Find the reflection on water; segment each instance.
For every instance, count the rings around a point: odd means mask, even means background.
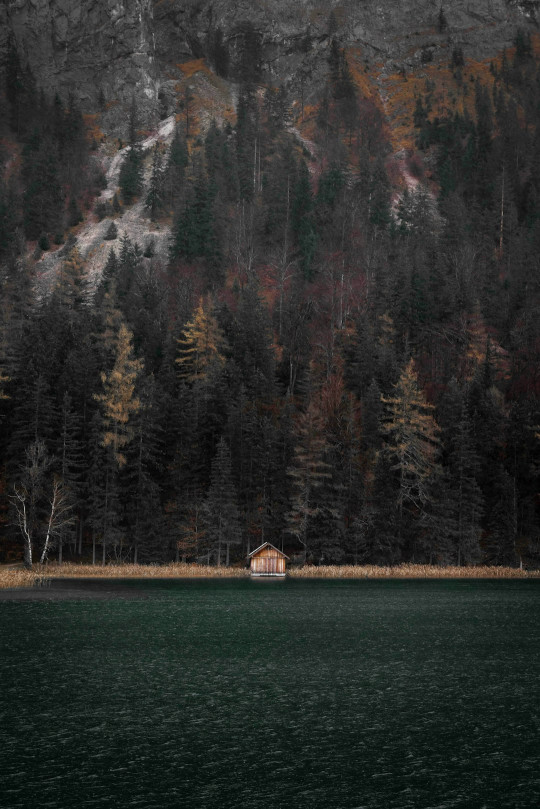
[[[540,721],[540,581],[460,582],[290,581],[267,587],[248,581],[129,582],[120,590],[136,598],[108,598],[49,601],[0,604],[0,682],[3,808],[8,809],[94,807],[241,809],[438,809],[454,807],[532,809],[540,792],[538,733]]]

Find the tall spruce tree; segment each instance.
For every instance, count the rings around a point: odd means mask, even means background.
[[[387,416],[382,425],[382,431],[386,438],[384,452],[390,460],[390,468],[394,474],[395,493],[392,504],[397,516],[398,542],[407,540],[412,541],[414,537],[414,526],[429,500],[431,480],[437,469],[438,437],[438,428],[432,414],[433,406],[428,404],[423,394],[419,388],[412,358],[403,370],[394,388],[394,396],[381,397],[386,407]]]
[[[328,446],[325,438],[322,419],[315,402],[311,400],[305,412],[299,415],[297,425],[296,441],[293,460],[287,471],[291,481],[291,507],[288,517],[288,532],[297,540],[301,547],[301,557],[304,565],[317,550],[318,540],[315,530],[315,521],[320,516],[322,507],[319,497],[319,490],[331,477],[330,469],[325,457]]]
[[[163,209],[165,204],[164,193],[164,173],[162,156],[158,146],[156,146],[153,152],[152,169],[148,191],[145,201],[145,206],[149,213],[152,221],[156,221]]]
[[[132,335],[125,323],[121,322],[114,340],[114,363],[110,371],[102,371],[101,378],[103,393],[93,396],[101,407],[103,422],[102,444],[105,448],[109,448],[118,467],[122,468],[126,462],[124,452],[126,445],[133,439],[133,430],[130,417],[140,409],[140,402],[135,393],[137,379],[142,370],[142,362],[133,356]]]
[[[232,478],[231,457],[229,448],[223,436],[219,443],[212,463],[210,487],[203,505],[203,521],[205,532],[205,541],[208,553],[216,559],[216,564],[220,566],[223,559],[222,555],[225,550],[225,565],[229,567],[230,559],[230,548],[241,543],[241,531],[238,510],[236,489]]]
[[[216,365],[222,366],[224,362],[225,339],[210,307],[201,298],[192,318],[183,329],[182,335],[178,340],[178,355],[175,361],[178,367],[178,372],[181,378],[189,383],[206,379],[212,366]]]

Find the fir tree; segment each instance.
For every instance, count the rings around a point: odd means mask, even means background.
[[[142,363],[133,357],[132,340],[132,335],[125,323],[121,322],[113,345],[114,359],[114,364],[110,372],[102,372],[101,378],[103,393],[94,395],[95,400],[101,404],[103,423],[102,445],[110,450],[118,467],[122,468],[126,462],[124,452],[125,448],[133,438],[133,430],[131,424],[131,416],[138,411],[140,406],[140,401],[134,394],[136,381],[142,369]]]
[[[427,403],[418,385],[412,358],[402,372],[394,388],[394,396],[380,398],[387,408],[387,417],[382,426],[383,433],[388,438],[384,451],[390,460],[390,468],[394,474],[396,488],[393,505],[396,511],[398,527],[398,541],[404,538],[408,524],[423,511],[430,498],[429,484],[437,468],[438,428],[432,415],[433,407]]]
[[[241,535],[237,501],[237,493],[232,479],[231,460],[230,451],[223,436],[219,443],[212,464],[210,488],[203,505],[203,522],[205,530],[205,542],[209,555],[215,555],[217,565],[220,566],[222,561],[222,553],[225,548],[225,565],[229,567],[230,557],[230,548],[241,543]]]
[[[185,170],[188,164],[188,152],[186,143],[179,126],[176,126],[170,148],[165,172],[164,181],[168,203],[170,207],[177,208],[184,192]]]
[[[306,278],[311,281],[317,241],[313,211],[313,200],[309,173],[306,163],[301,161],[298,179],[293,194],[293,199],[291,211],[291,228],[295,235],[299,253],[301,267]]]
[[[164,173],[161,153],[158,147],[156,146],[153,153],[152,170],[149,187],[145,202],[145,206],[149,212],[152,221],[155,221],[164,208],[164,198],[163,194],[164,178]]]
[[[120,170],[119,179],[119,186],[122,193],[122,199],[125,205],[131,205],[140,194],[143,186],[143,153],[137,145],[133,144],[129,148]]]
[[[297,539],[302,549],[302,560],[304,564],[312,557],[317,538],[314,534],[315,519],[320,516],[322,507],[319,498],[319,490],[331,475],[325,456],[328,447],[325,439],[321,416],[314,402],[310,402],[305,412],[298,417],[297,437],[292,464],[287,471],[292,483],[291,509],[288,515],[288,532]]]
[[[58,562],[62,562],[64,543],[71,538],[75,547],[78,528],[82,529],[81,512],[83,488],[82,479],[85,468],[85,460],[83,454],[83,445],[81,439],[81,425],[79,416],[74,408],[71,396],[66,392],[63,397],[60,413],[59,433],[56,441],[55,452],[57,460],[57,472],[64,496],[65,506],[69,505],[74,515],[72,521],[64,525],[64,530],[57,532],[56,545],[58,549]]]
[[[175,360],[181,378],[190,383],[207,378],[212,365],[222,365],[224,361],[225,340],[217,321],[210,310],[206,309],[201,298],[192,320],[187,323],[183,330],[182,335],[178,340],[178,355]]]
[[[164,527],[160,494],[160,478],[162,474],[163,433],[160,421],[160,410],[159,393],[154,377],[143,379],[140,390],[140,406],[133,416],[133,438],[126,450],[127,462],[125,476],[127,512],[126,520],[132,551],[133,563],[164,558],[166,535]]]

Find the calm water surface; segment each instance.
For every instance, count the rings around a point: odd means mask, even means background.
[[[532,809],[540,805],[540,581],[307,582],[208,581],[130,583],[142,598],[68,601],[0,602],[0,805],[5,809],[100,807],[155,809],[429,809],[505,809]]]

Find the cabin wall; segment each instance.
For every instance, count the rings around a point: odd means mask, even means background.
[[[274,548],[267,547],[258,552],[255,558],[267,557],[270,558],[283,558],[279,551]]]
[[[268,575],[275,574],[285,574],[285,560],[283,557],[275,556],[261,556],[263,555],[251,558],[251,572],[257,574],[264,574]]]

